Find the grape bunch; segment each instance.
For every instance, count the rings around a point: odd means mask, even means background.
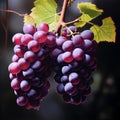
[[[54,71],[56,72],[55,78],[54,76],[56,82],[58,83],[57,89],[58,93],[62,94],[64,101],[71,104],[78,105],[84,102],[86,98],[87,94],[88,96],[91,91],[91,87],[90,86],[93,81],[91,74],[95,70],[96,66],[95,51],[96,47],[96,43],[93,39],[94,37],[93,33],[89,30],[86,30],[80,33],[77,32],[77,28],[74,26],[70,26],[69,29],[66,29],[66,28],[62,30],[62,36],[58,36],[56,39],[56,42],[57,48],[53,49],[52,53],[51,53],[54,58],[55,63],[54,67]]]
[[[49,32],[49,28],[48,24],[42,23],[37,28],[33,25],[29,24],[24,25],[23,28],[23,32],[25,33],[18,33],[13,36],[12,40],[15,46],[14,47],[14,54],[12,57],[12,62],[8,67],[8,68],[10,75],[9,74],[11,81],[11,87],[13,88],[14,92],[17,97],[17,99],[16,101],[19,106],[23,106],[27,109],[39,109],[40,103],[44,97],[48,94],[48,89],[49,91],[50,84],[48,80],[51,72],[51,62],[49,62],[50,57],[49,56],[48,54],[49,50],[47,49],[55,45],[55,34]]]
[[[9,76],[11,80],[11,86],[14,92],[17,97],[16,101],[19,106],[23,106],[27,109],[33,109],[38,110],[40,106],[40,103],[43,99],[48,93],[50,86],[49,79],[52,71],[56,72],[54,78],[57,83],[58,83],[57,88],[58,93],[62,95],[65,102],[76,105],[80,104],[85,101],[86,97],[91,91],[91,85],[93,81],[91,74],[95,70],[96,66],[96,60],[95,56],[96,44],[95,40],[93,40],[94,36],[91,30],[86,30],[80,33],[75,26],[69,26],[69,28],[63,28],[61,31],[61,36],[60,36],[54,32],[49,32],[49,25],[45,23],[41,23],[37,27],[31,24],[25,24],[23,27],[23,33],[17,33],[13,36],[12,41],[14,44],[14,54],[12,57],[12,63],[8,66]]]

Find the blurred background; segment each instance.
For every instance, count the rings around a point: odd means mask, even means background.
[[[92,92],[83,105],[77,106],[67,104],[63,101],[61,97],[56,91],[56,86],[55,82],[51,78],[51,88],[48,96],[44,99],[42,103],[39,111],[29,110],[25,110],[24,108],[20,107],[16,104],[16,97],[13,91],[10,86],[10,81],[7,66],[11,63],[11,59],[13,52],[13,44],[11,39],[14,34],[18,32],[22,32],[23,18],[15,14],[9,13],[8,18],[8,40],[7,47],[2,55],[2,52],[5,40],[5,32],[2,23],[5,23],[5,12],[0,13],[0,119],[3,120],[10,120],[8,119],[15,120],[120,120],[120,83],[120,39],[120,21],[119,12],[120,0],[76,0],[73,4],[67,11],[66,21],[72,20],[78,16],[79,16],[79,12],[76,8],[77,3],[83,1],[90,1],[96,4],[100,8],[104,10],[103,16],[95,20],[96,23],[99,23],[102,18],[110,16],[112,17],[115,23],[116,27],[116,43],[111,43],[103,42],[98,44],[96,55],[98,64],[97,70],[93,73],[94,82],[92,85]],[[9,9],[15,10],[20,13],[30,13],[30,10],[33,6],[33,0],[9,0]],[[0,0],[0,9],[6,9],[5,6],[6,5],[5,0]],[[58,9],[61,9],[62,3],[63,0],[56,0],[58,3]]]

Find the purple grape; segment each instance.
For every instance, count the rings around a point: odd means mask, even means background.
[[[74,72],[70,74],[69,77],[69,81],[74,85],[76,85],[80,83],[79,75],[76,73]]]
[[[71,67],[69,66],[63,66],[62,69],[62,74],[64,74],[68,73],[71,69]]]
[[[20,72],[21,71],[20,66],[17,62],[12,62],[8,67],[8,71],[13,74],[16,74]]]
[[[40,68],[41,66],[41,62],[40,61],[36,61],[32,64],[31,68],[35,70]]]
[[[73,94],[75,91],[75,89],[73,85],[72,86],[72,82],[71,84],[70,82],[66,84],[64,88],[65,92],[69,94]]]
[[[58,46],[62,46],[62,45],[67,39],[65,37],[61,36],[57,38],[56,39],[56,43]]]
[[[64,42],[62,46],[62,49],[65,51],[72,51],[74,46],[73,47],[73,42],[70,40],[68,40]]]
[[[73,61],[73,57],[71,52],[65,52],[64,54],[63,52],[62,58],[64,62],[69,63]]]
[[[16,101],[19,106],[25,106],[27,103],[27,98],[24,96],[19,96]]]
[[[34,25],[30,24],[24,24],[23,28],[23,32],[26,34],[29,34],[33,35],[35,33],[36,29]]]
[[[45,43],[47,38],[47,33],[43,31],[39,31],[35,32],[34,36],[33,36],[36,41],[37,39],[38,43]]]
[[[76,35],[72,38],[73,44],[77,47],[85,45],[84,44],[83,37],[82,39],[81,35]]]
[[[93,40],[94,36],[93,32],[90,30],[86,30],[82,32],[81,31],[81,35],[83,39],[88,39]]]
[[[24,70],[28,69],[30,67],[30,63],[23,58],[21,58],[18,60],[18,64],[19,64],[21,69]]]
[[[77,28],[74,26],[69,26],[69,29],[73,32],[77,32]]]
[[[57,48],[53,49],[50,55],[52,56],[50,57],[56,58],[60,53],[61,55],[62,51],[63,50]]]
[[[57,87],[57,92],[61,94],[65,93],[64,92],[64,85],[63,84],[59,84]]]
[[[49,30],[49,25],[45,23],[42,23],[38,25],[37,30],[39,31],[43,31],[48,32]]]
[[[23,71],[23,76],[26,78],[32,78],[34,76],[34,72],[33,69],[29,68],[29,69]]]
[[[14,53],[19,57],[23,57],[23,56],[25,52],[21,47],[15,46],[14,49]]]
[[[80,48],[75,48],[73,51],[72,55],[75,60],[80,61],[84,59],[84,51]]]
[[[41,47],[39,43],[37,41],[33,40],[29,42],[28,45],[28,49],[32,51],[33,52],[38,52],[39,51]]]
[[[24,56],[25,60],[27,60],[29,62],[34,62],[36,58],[36,57],[35,53],[31,51],[26,51],[28,52],[25,52]]]
[[[54,40],[56,40],[55,36],[51,35],[47,35],[46,44],[48,47],[52,47],[56,45],[56,41]]]
[[[18,90],[20,87],[20,80],[19,80],[16,78],[14,78],[11,82],[11,86],[14,90]]]
[[[67,83],[69,80],[68,81],[68,76],[67,75],[63,75],[61,78],[61,82],[63,83]]]
[[[23,35],[22,33],[16,33],[12,38],[12,42],[16,45],[21,45],[22,44],[21,39]]]
[[[26,91],[30,90],[30,86],[31,87],[28,81],[26,80],[22,80],[20,84],[20,87],[22,91]]]
[[[16,62],[20,59],[19,58],[15,53],[12,57],[12,62]]]

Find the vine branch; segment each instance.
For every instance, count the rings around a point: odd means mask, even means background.
[[[64,19],[67,6],[68,0],[64,0],[62,8],[61,15],[59,21],[56,26],[55,28],[55,32],[59,32],[60,29],[64,22]]]

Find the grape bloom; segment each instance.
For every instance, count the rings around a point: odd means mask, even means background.
[[[54,80],[58,83],[57,88],[58,93],[62,95],[65,102],[76,105],[82,104],[91,91],[90,85],[92,84],[93,80],[91,73],[95,70],[96,66],[96,59],[95,57],[96,43],[94,39],[93,41],[94,35],[91,30],[86,30],[80,33],[75,26],[69,26],[69,29],[63,28],[61,32],[61,36],[56,35],[54,32],[49,32],[49,25],[45,23],[42,23],[37,27],[31,24],[25,24],[23,27],[23,33],[18,33],[13,36],[12,40],[14,44],[14,54],[12,58],[12,63],[8,66],[8,70],[10,74],[9,76],[11,80],[11,86],[14,92],[17,97],[16,101],[19,106],[23,106],[27,109],[31,109],[38,110],[40,106],[40,103],[43,99],[48,93],[50,87],[49,78],[52,70],[55,72]],[[72,30],[72,35],[71,33]]]

